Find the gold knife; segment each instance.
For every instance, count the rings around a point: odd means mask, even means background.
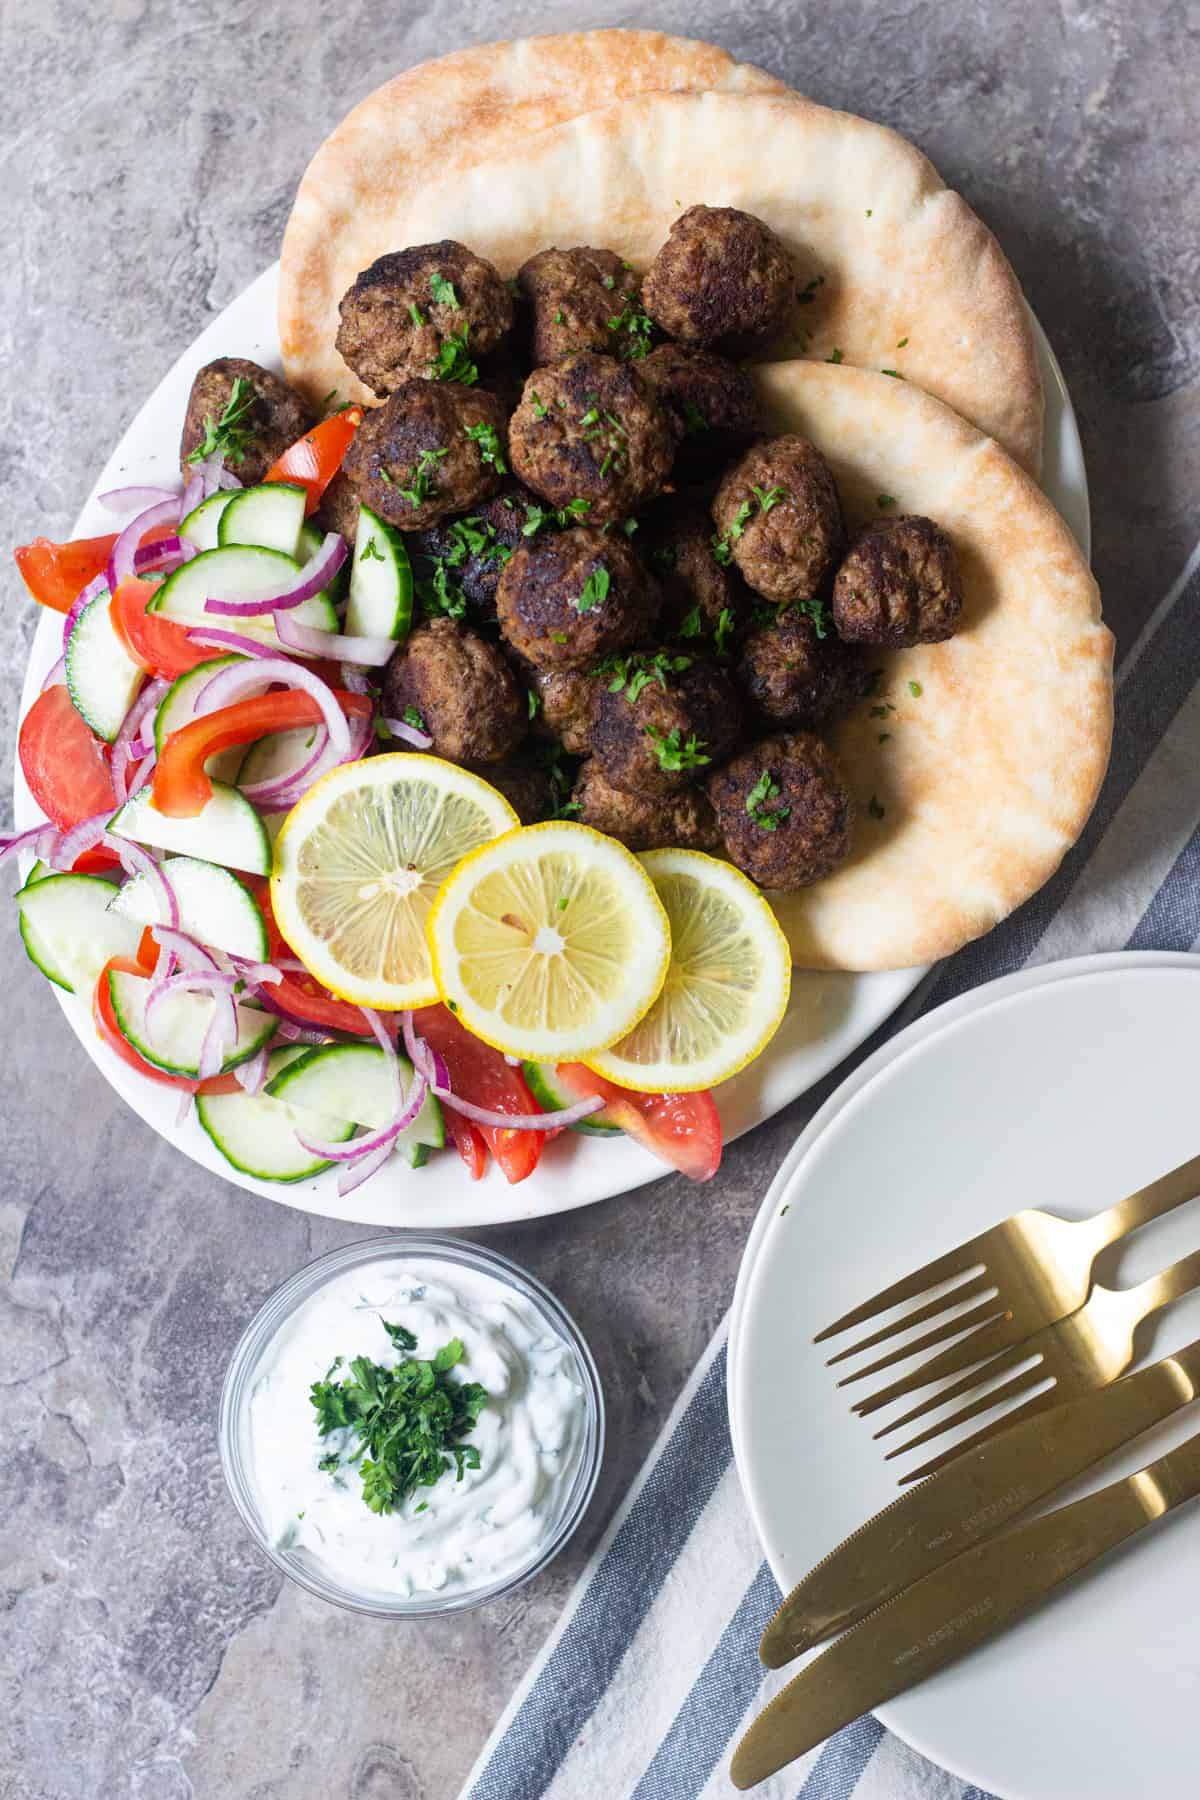
[[[847,1629],[902,1590],[986,1538],[1095,1463],[1200,1395],[1200,1339],[1170,1356],[1114,1384],[1018,1422],[983,1445],[970,1450],[887,1507],[840,1544],[791,1591],[765,1629],[760,1645],[761,1660],[776,1669],[826,1638]]]
[[[1153,1521],[1200,1494],[1200,1432],[1142,1470],[1040,1518],[1014,1525],[963,1553],[871,1613],[801,1671],[753,1723],[734,1753],[730,1774],[737,1789],[752,1787],[854,1720],[948,1664],[1029,1610],[1037,1601]]]

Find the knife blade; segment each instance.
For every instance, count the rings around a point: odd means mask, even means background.
[[[736,1787],[744,1790],[763,1780],[843,1727],[956,1659],[1032,1608],[1039,1600],[1144,1527],[1200,1493],[1200,1436],[1200,1432],[1144,1469],[1042,1517],[1014,1525],[971,1548],[910,1587],[863,1620],[805,1667],[755,1720],[735,1750],[730,1774]]]
[[[1021,1421],[911,1489],[842,1542],[793,1589],[767,1625],[760,1644],[760,1658],[770,1668],[782,1667],[795,1656],[853,1625],[901,1591],[978,1542],[992,1536],[1025,1511],[1112,1452],[1200,1395],[1200,1345],[1199,1341],[1114,1384]]]

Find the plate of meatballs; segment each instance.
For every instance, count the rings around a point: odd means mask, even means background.
[[[466,194],[447,229],[478,216],[480,236],[408,237],[408,220],[374,219],[332,319],[318,279],[299,300],[295,245],[198,338],[147,402],[101,474],[75,535],[100,530],[104,489],[185,471],[209,421],[242,397],[239,482],[252,486],[320,419],[362,407],[313,523],[355,545],[363,507],[400,537],[411,573],[411,608],[387,665],[368,671],[378,721],[416,721],[428,753],[467,769],[501,792],[523,824],[572,818],[638,852],[682,847],[727,859],[763,892],[787,935],[794,964],[791,1006],[767,1050],[715,1093],[726,1138],[747,1130],[800,1094],[868,1036],[916,985],[928,964],[989,927],[1042,883],[1084,823],[1107,756],[1107,646],[1086,564],[1087,492],[1074,415],[1047,342],[1031,320],[1043,485],[991,435],[889,363],[823,342],[817,316],[836,274],[814,273],[770,194],[757,212],[723,183],[706,199],[703,168],[619,235],[602,213],[594,243],[544,239],[522,217],[508,242],[498,173],[523,153],[502,142],[455,178]],[[281,1196],[290,1203],[373,1224],[484,1224],[574,1207],[655,1178],[662,1166],[630,1140],[560,1134],[529,1181],[510,1188],[496,1170],[472,1183],[453,1158],[435,1159],[418,1182],[369,1184],[345,1199],[303,1185]],[[173,1102],[108,1059],[66,996],[58,995],[80,1039],[135,1110],[197,1160],[231,1177],[194,1123],[177,1124]],[[1044,632],[1050,665],[1063,644],[1086,647],[1079,691],[1053,705],[1051,672],[1028,670],[1031,632]],[[580,127],[551,117],[529,160],[582,157]],[[54,620],[44,619],[30,656],[27,702],[59,652]],[[603,101],[612,110],[718,96],[653,93]],[[724,105],[784,107],[771,77],[762,92],[720,96]],[[1025,722],[1028,743],[999,762],[997,739]],[[1061,800],[1044,791],[1059,758],[1074,770]],[[499,215],[485,226],[469,195],[475,176]],[[994,790],[991,815],[963,804],[980,779]],[[1001,726],[984,699],[1002,678],[1009,719]],[[294,316],[305,303],[322,326],[300,340]],[[303,186],[294,217],[311,234],[312,206]],[[240,1184],[279,1199],[279,1189],[235,1172]],[[332,365],[342,372],[335,392],[314,393]],[[398,204],[429,209],[445,188]]]

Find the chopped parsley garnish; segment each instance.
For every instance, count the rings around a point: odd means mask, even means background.
[[[611,290],[615,287],[615,278],[610,274],[602,277],[602,284],[606,289]]]
[[[866,208],[866,217],[869,218],[873,215],[873,208]]]
[[[698,436],[708,431],[709,425],[705,416],[697,406],[689,400],[685,399],[683,403],[683,416],[685,436]]]
[[[888,494],[880,494],[876,498],[876,505],[881,511],[896,505],[896,501],[895,497]]]
[[[868,811],[871,817],[877,820],[882,819],[885,815],[886,810],[875,795],[873,793],[868,805]]]
[[[321,402],[323,417],[328,418],[335,416],[350,409],[352,403],[348,401],[331,404],[338,401],[338,392],[335,387],[329,391]]]
[[[568,640],[566,632],[552,631],[550,635],[552,641],[558,644],[566,644]]]
[[[923,688],[920,682],[915,680],[908,681],[908,689],[913,698],[920,698],[923,693]]]
[[[428,734],[428,727],[425,720],[417,708],[411,704],[406,705],[401,715],[402,720],[415,729]]]
[[[628,299],[622,311],[606,320],[609,331],[623,334],[618,353],[624,360],[637,360],[647,355],[650,349],[654,323],[645,312]]]
[[[489,464],[500,474],[508,473],[508,466],[503,457],[499,436],[495,426],[482,420],[479,424],[465,428],[465,436],[475,443],[479,452],[480,460],[485,464]]]
[[[378,546],[375,538],[372,534],[366,541],[359,555],[359,561],[378,560],[382,562],[386,560]]]
[[[828,633],[828,609],[825,601],[818,596],[811,599],[795,603],[795,610],[811,619],[817,639],[824,639]]]
[[[790,816],[790,806],[786,804],[779,806],[772,804],[780,798],[781,789],[768,770],[764,770],[747,795],[745,809],[751,820],[765,830],[774,831]]]
[[[236,466],[245,460],[253,434],[253,429],[247,420],[257,398],[253,384],[246,378],[238,376],[233,381],[229,397],[219,417],[206,414],[202,439],[185,459],[190,463],[198,463],[216,454],[221,454],[227,466]]]
[[[449,1374],[466,1356],[462,1339],[452,1338],[429,1361],[411,1356],[417,1340],[401,1326],[384,1325],[404,1359],[391,1368],[359,1356],[350,1361],[348,1377],[335,1383],[331,1378],[343,1364],[338,1357],[323,1380],[312,1384],[309,1397],[316,1412],[319,1436],[345,1430],[358,1442],[348,1454],[328,1453],[318,1464],[328,1474],[357,1465],[365,1504],[376,1514],[390,1514],[421,1487],[432,1487],[453,1467],[460,1482],[466,1470],[480,1468],[479,1448],[466,1442],[490,1396],[482,1384],[451,1379]]]
[[[820,287],[825,284],[825,275],[818,275],[809,281],[800,293],[798,297],[799,304],[805,305],[813,302]]]
[[[704,753],[705,742],[692,733],[684,742],[677,727],[665,733],[648,724],[644,729],[653,744],[660,768],[665,772],[681,772],[710,763],[711,758]]]
[[[430,293],[435,304],[445,305],[457,311],[462,309],[453,283],[442,275],[440,271],[433,271],[430,276]]]
[[[739,508],[728,530],[724,535],[714,533],[711,543],[715,560],[724,567],[731,563],[733,555],[732,544],[740,539],[753,512],[753,503],[745,499]]]
[[[597,564],[588,575],[581,591],[574,603],[576,610],[582,614],[591,610],[605,600],[610,590],[611,580],[609,571],[601,564]]]
[[[408,472],[409,487],[399,486],[398,491],[415,511],[437,489],[433,477],[438,461],[448,455],[448,449],[442,448],[437,450],[423,450],[417,462]],[[385,469],[378,472],[391,485],[396,485]]]
[[[907,346],[909,342],[908,335],[899,340],[896,346],[897,349],[903,348]]]
[[[680,622],[676,633],[678,637],[686,639],[703,636],[704,624],[701,609],[698,603],[688,612]],[[672,556],[671,552],[667,550],[655,552],[656,559],[662,555]]]
[[[693,662],[692,656],[661,651],[652,655],[645,652],[632,652],[625,656],[613,656],[605,659],[591,671],[594,676],[612,676],[607,684],[609,693],[624,693],[630,705],[635,704],[645,687],[656,680],[663,691],[667,691],[669,675],[685,671]]]
[[[732,609],[727,607],[720,610],[714,632],[714,651],[719,656],[725,654],[729,639],[736,627],[736,618]]]
[[[837,365],[842,364],[844,360],[844,355],[841,348],[835,347],[830,356],[825,360],[829,363]]]
[[[900,371],[893,368],[882,368],[880,372],[890,377],[903,380],[904,378]]]
[[[554,315],[554,324],[562,325],[565,321],[565,316],[562,310],[558,309]]]
[[[541,696],[534,690],[530,688],[527,692],[527,699],[528,717],[530,721],[535,719],[541,707]]]
[[[620,528],[623,534],[630,539],[634,536],[639,528],[639,522],[637,518],[633,516],[629,516],[622,521]]]
[[[427,322],[426,318],[418,304],[414,302],[409,305],[409,314],[414,326],[418,328],[424,327]]]
[[[479,379],[478,367],[469,355],[468,328],[465,324],[461,332],[448,334],[443,341],[436,357],[430,364],[432,379],[442,381],[452,381],[462,385],[474,385]]]
[[[532,408],[535,418],[540,419],[544,418],[549,410],[547,404],[542,401],[536,390],[531,390],[530,398]]]
[[[448,559],[440,559],[435,562],[432,577],[416,582],[417,598],[427,615],[440,614],[455,620],[462,619],[466,612],[466,598],[462,588],[449,576]]]
[[[775,486],[768,490],[752,484],[752,490],[763,514],[768,514],[779,501],[786,497],[786,491],[781,487]]]
[[[559,510],[525,502],[526,520],[522,528],[522,536],[533,537],[545,526],[555,524],[561,529],[566,529],[573,523],[585,517],[590,507],[590,501],[582,497],[577,497]]]
[[[531,754],[535,764],[543,770],[550,782],[551,800],[548,818],[555,819],[571,817],[580,810],[579,803],[571,796],[574,780],[573,767],[565,765],[562,745],[556,742],[542,742],[531,747]]]
[[[604,454],[599,470],[602,479],[608,475],[610,468],[620,468],[624,461],[627,445],[626,433],[618,417],[609,410],[600,408],[599,395],[591,394],[585,398],[585,410],[579,422],[585,427],[583,438],[584,443],[601,443],[604,447]]]

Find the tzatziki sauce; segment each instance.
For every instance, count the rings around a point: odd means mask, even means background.
[[[352,1592],[403,1598],[460,1594],[504,1581],[535,1562],[563,1516],[587,1444],[588,1407],[576,1352],[534,1302],[489,1272],[447,1260],[382,1256],[378,1261],[345,1270],[308,1297],[267,1345],[252,1378],[244,1427],[247,1473],[264,1531],[276,1549]],[[453,1462],[438,1482],[415,1489],[391,1514],[374,1513],[364,1501],[358,1465],[345,1463],[333,1474],[317,1466],[334,1451],[349,1457],[360,1445],[352,1428],[320,1435],[309,1389],[327,1376],[336,1357],[345,1359],[331,1380],[345,1379],[356,1356],[391,1368],[411,1357],[428,1360],[455,1337],[466,1347],[452,1378],[482,1384],[489,1396],[466,1442],[478,1448],[480,1464],[456,1478]],[[414,1350],[396,1348],[382,1321],[406,1327],[418,1340]]]

